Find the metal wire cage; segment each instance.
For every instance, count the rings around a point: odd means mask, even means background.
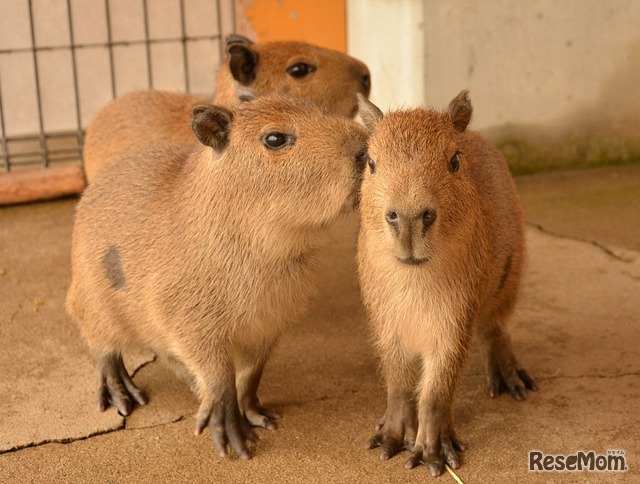
[[[98,109],[111,99],[134,89],[153,88],[207,93],[212,91],[215,70],[223,55],[223,38],[234,30],[234,0],[28,0],[2,0],[0,4],[0,177],[27,168],[47,169],[70,164],[81,165],[84,133],[87,124]]]

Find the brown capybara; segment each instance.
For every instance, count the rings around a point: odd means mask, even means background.
[[[366,99],[361,98],[361,116],[371,132],[368,149],[369,169],[364,178],[361,193],[362,220],[358,244],[358,264],[361,287],[387,387],[387,409],[376,434],[368,443],[368,448],[381,447],[381,458],[386,460],[404,448],[413,451],[405,466],[411,468],[423,461],[435,477],[443,472],[445,463],[454,469],[461,465],[457,453],[463,447],[454,434],[451,411],[454,388],[476,327],[487,356],[490,395],[497,396],[504,387],[517,399],[525,399],[525,389],[537,390],[536,383],[515,359],[506,325],[516,300],[524,256],[523,216],[519,199],[505,159],[498,150],[476,133],[466,130],[473,110],[466,91],[462,91],[450,104],[446,113],[421,108],[384,114]]]
[[[274,428],[273,415],[261,406],[256,394],[265,362],[284,325],[298,319],[314,289],[315,252],[323,242],[328,224],[342,213],[353,210],[364,165],[367,131],[355,121],[328,113],[307,101],[273,94],[245,102],[232,110],[210,104],[194,107],[193,130],[203,146],[177,145],[163,150],[134,152],[101,172],[85,192],[77,207],[72,246],[72,278],[66,305],[94,355],[100,375],[98,397],[102,411],[111,404],[126,416],[135,405],[147,402],[123,366],[122,352],[131,343],[141,344],[184,366],[201,402],[196,419],[196,435],[209,425],[218,454],[227,455],[226,442],[242,457],[249,458],[246,442],[255,438],[250,425]]]
[[[210,103],[230,108],[238,103],[237,87],[247,87],[261,94],[278,93],[304,98],[334,113],[347,117],[354,117],[358,109],[356,93],[369,94],[371,83],[369,71],[365,64],[343,53],[300,42],[286,41],[255,43],[240,35],[230,35],[226,42],[227,57],[217,72],[215,94],[211,96],[195,96],[182,93],[153,90],[136,91],[122,96],[110,102],[97,113],[88,126],[83,153],[85,173],[88,183],[93,180],[98,170],[129,152],[152,144],[175,143],[197,143],[191,128],[192,109],[199,104]]]

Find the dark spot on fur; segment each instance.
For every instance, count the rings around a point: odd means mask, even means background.
[[[512,262],[512,254],[511,256],[510,254],[505,263],[497,292],[500,292],[504,286],[507,280],[510,273]]]
[[[109,281],[112,288],[116,290],[127,290],[127,283],[124,271],[122,266],[122,262],[119,248],[115,246],[111,246],[103,255],[101,261],[106,273],[107,278]]]
[[[300,265],[307,264],[308,262],[309,256],[308,258],[308,253],[303,252],[293,258],[292,262],[296,265]]]

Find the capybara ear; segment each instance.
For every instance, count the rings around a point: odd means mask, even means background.
[[[249,47],[254,43],[250,39],[244,36],[233,33],[235,34],[230,34],[226,37],[225,42],[227,50],[231,44],[242,44]]]
[[[462,90],[449,104],[447,113],[455,129],[459,132],[463,132],[467,127],[471,118],[473,109],[468,95],[470,91],[466,90]]]
[[[228,145],[233,116],[232,112],[223,107],[214,105],[197,105],[193,109],[192,129],[199,141],[203,144],[212,148],[219,153],[222,153]]]
[[[359,108],[358,114],[359,114],[366,128],[371,132],[373,131],[376,125],[383,116],[382,112],[379,108],[360,93],[357,93],[358,104]]]
[[[250,102],[260,97],[260,93],[254,89],[244,86],[240,86],[236,91],[236,95],[241,103],[245,103]]]
[[[226,50],[229,55],[229,65],[230,71],[235,80],[241,84],[246,86],[251,84],[255,80],[259,57],[258,53],[253,48],[253,43],[248,39],[244,37],[235,35],[230,35],[227,39],[227,46]]]

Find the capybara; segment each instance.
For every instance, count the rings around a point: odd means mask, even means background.
[[[466,129],[473,110],[466,90],[450,102],[446,113],[422,108],[392,112],[385,115],[366,99],[361,98],[361,115],[371,134],[368,145],[369,169],[364,178],[361,193],[361,228],[358,241],[358,267],[362,293],[387,386],[387,409],[376,434],[367,444],[369,448],[381,447],[381,458],[386,460],[404,448],[413,451],[405,466],[410,468],[424,462],[435,477],[443,472],[445,463],[456,469],[460,464],[457,452],[463,447],[454,433],[451,408],[455,385],[476,327],[486,353],[490,394],[496,397],[504,387],[517,399],[524,399],[526,389],[536,390],[536,383],[515,359],[506,325],[516,301],[525,251],[522,208],[506,161],[500,152],[479,135]]]
[[[161,149],[133,153],[101,171],[83,195],[77,207],[72,246],[72,279],[65,304],[95,357],[99,374],[98,401],[102,411],[111,404],[126,416],[136,403],[145,405],[146,399],[134,384],[123,364],[122,353],[129,344],[138,343],[182,365],[187,371],[201,403],[196,418],[196,435],[209,425],[218,454],[225,456],[227,442],[239,456],[249,458],[246,442],[255,438],[250,425],[274,428],[273,415],[262,407],[256,395],[264,364],[284,325],[299,318],[314,289],[315,251],[323,243],[328,223],[354,208],[364,164],[367,131],[353,120],[333,115],[304,100],[278,95],[267,95],[242,103],[232,110],[212,104],[194,107],[193,129],[202,146],[166,145]]]
[[[216,78],[216,88],[213,96],[196,96],[182,93],[153,90],[136,91],[117,98],[98,111],[88,126],[83,152],[85,174],[88,182],[92,181],[98,170],[129,152],[151,144],[172,143],[197,143],[191,128],[192,108],[199,104],[210,103],[230,108],[238,103],[237,87],[249,88],[261,94],[279,93],[307,99],[330,111],[346,117],[354,117],[358,109],[356,93],[369,94],[371,83],[369,70],[365,64],[343,53],[300,42],[286,41],[255,43],[240,35],[230,35],[226,41],[226,60],[221,63]]]

